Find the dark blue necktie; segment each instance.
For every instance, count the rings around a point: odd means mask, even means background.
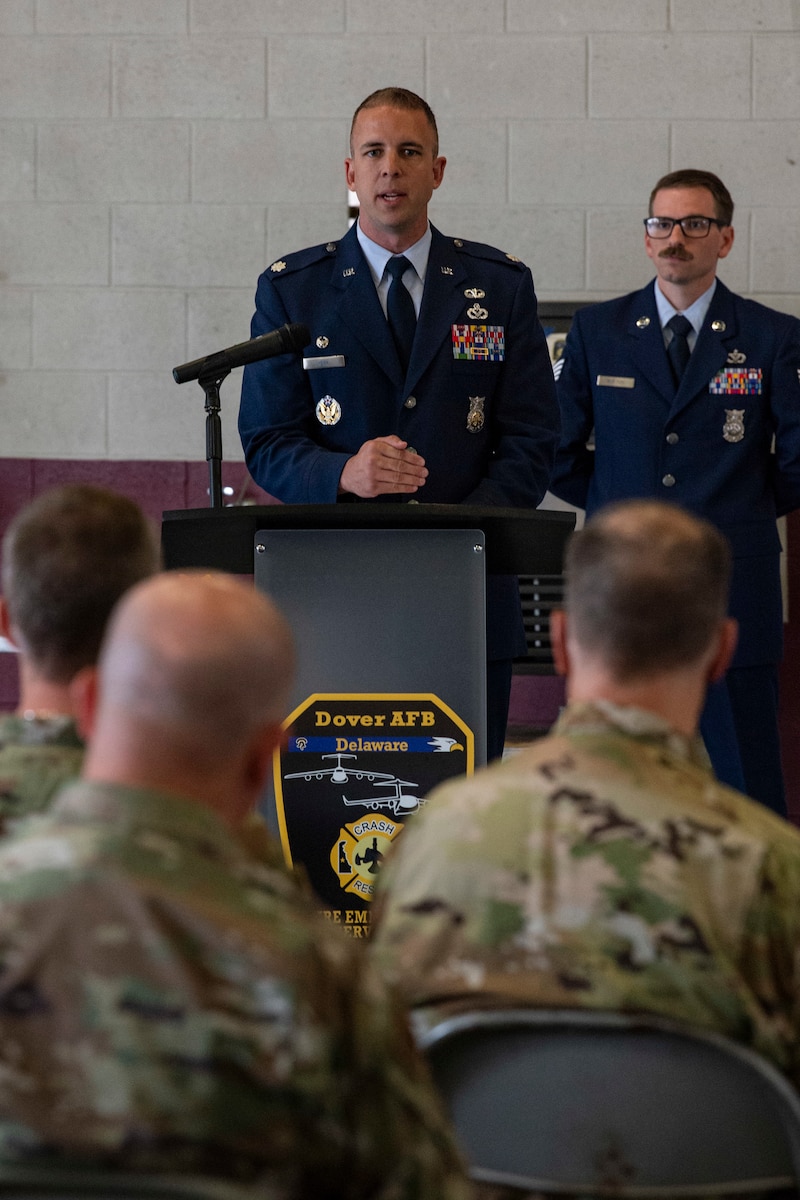
[[[386,269],[392,279],[387,298],[387,317],[404,372],[407,368],[416,327],[416,315],[413,301],[410,294],[402,281],[403,274],[413,264],[404,256],[394,256],[388,260]]]
[[[690,321],[682,315],[677,314],[667,322],[667,326],[672,332],[673,336],[667,348],[667,352],[676,386],[679,386],[691,353],[688,343],[687,336],[693,328]]]

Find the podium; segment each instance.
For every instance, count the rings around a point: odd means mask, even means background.
[[[162,540],[166,568],[213,568],[248,575],[279,604],[294,632],[298,661],[286,745],[276,757],[272,784],[263,806],[268,823],[279,833],[287,863],[302,862],[330,917],[361,936],[366,932],[374,880],[385,852],[433,787],[456,774],[469,774],[486,760],[486,575],[561,574],[565,543],[575,524],[572,513],[466,506],[369,503],[310,506],[270,506],[164,512]]]

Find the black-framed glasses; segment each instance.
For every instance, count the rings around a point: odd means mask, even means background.
[[[666,239],[671,235],[675,225],[679,225],[683,233],[688,238],[704,238],[708,236],[712,224],[722,228],[728,223],[714,218],[697,215],[691,215],[680,219],[653,216],[644,219],[644,225],[648,236],[654,239]]]

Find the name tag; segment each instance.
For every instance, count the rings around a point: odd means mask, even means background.
[[[341,367],[345,366],[345,355],[333,355],[331,356],[323,356],[303,358],[303,369],[307,371],[325,368]]]
[[[597,375],[596,380],[596,386],[605,386],[618,388],[631,389],[635,387],[635,379],[632,377],[621,377],[605,375]]]

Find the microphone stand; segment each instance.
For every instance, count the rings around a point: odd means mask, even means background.
[[[205,395],[206,429],[206,459],[209,465],[209,486],[210,508],[223,508],[221,472],[222,454],[222,431],[220,415],[220,385],[230,372],[230,368],[220,368],[214,371],[213,356],[210,356],[208,364],[209,369],[197,377]]]

